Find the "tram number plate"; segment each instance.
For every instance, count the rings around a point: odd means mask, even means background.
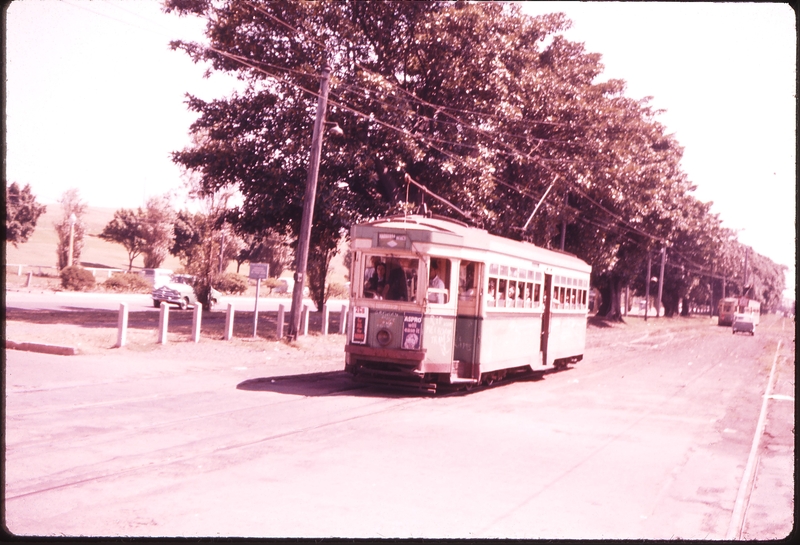
[[[362,344],[366,344],[367,337],[368,313],[368,307],[355,306],[354,311],[352,341],[353,343]]]

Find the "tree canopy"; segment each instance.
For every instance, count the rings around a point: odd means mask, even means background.
[[[173,161],[197,173],[206,192],[235,186],[244,200],[226,218],[242,233],[276,232],[295,239],[299,230],[321,66],[332,67],[327,117],[343,129],[344,137],[325,135],[312,230],[312,257],[321,262],[309,264],[309,277],[317,302],[322,300],[328,264],[341,234],[354,222],[420,207],[448,216],[462,215],[408,183],[409,178],[455,205],[471,223],[502,236],[527,240],[548,248],[564,247],[593,266],[593,284],[603,290],[606,315],[619,317],[619,290],[642,276],[648,253],[668,248],[671,297],[680,299],[694,293],[700,278],[721,270],[725,231],[708,206],[692,196],[693,186],[680,166],[682,147],[660,122],[648,99],[626,98],[623,80],[600,81],[601,56],[562,36],[571,23],[562,13],[528,17],[514,4],[453,2],[326,2],[231,0],[167,0],[165,10],[206,18],[206,44],[175,41],[171,45],[214,70],[235,74],[248,85],[245,90],[223,99],[207,101],[189,95],[187,106],[199,115],[190,130],[205,137],[173,155]]]
[[[10,242],[16,246],[27,241],[34,231],[39,218],[46,210],[46,206],[39,204],[33,194],[29,184],[21,188],[16,182],[12,182],[6,189],[6,242]]]

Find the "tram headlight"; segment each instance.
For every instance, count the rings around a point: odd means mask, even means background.
[[[385,329],[380,329],[376,334],[376,339],[378,343],[382,346],[386,346],[390,343],[392,339],[392,335],[389,331]]]

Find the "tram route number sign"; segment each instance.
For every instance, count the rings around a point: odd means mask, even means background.
[[[420,346],[421,334],[422,314],[418,313],[405,313],[403,321],[402,344],[402,348],[408,350],[419,350]]]
[[[359,344],[366,344],[366,340],[368,319],[368,307],[355,306],[354,308],[353,321],[353,327],[352,342]]]
[[[269,264],[265,263],[251,263],[249,271],[249,278],[258,280],[263,279],[267,279],[269,272]]]

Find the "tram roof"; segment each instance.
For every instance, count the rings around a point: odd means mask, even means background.
[[[371,222],[355,225],[353,229],[353,238],[369,237],[376,232],[402,232],[408,234],[412,241],[434,243],[485,250],[516,257],[521,257],[535,261],[590,273],[591,268],[586,262],[569,253],[541,248],[531,243],[514,240],[490,234],[485,230],[469,226],[448,218],[417,215],[408,215],[383,218]]]

